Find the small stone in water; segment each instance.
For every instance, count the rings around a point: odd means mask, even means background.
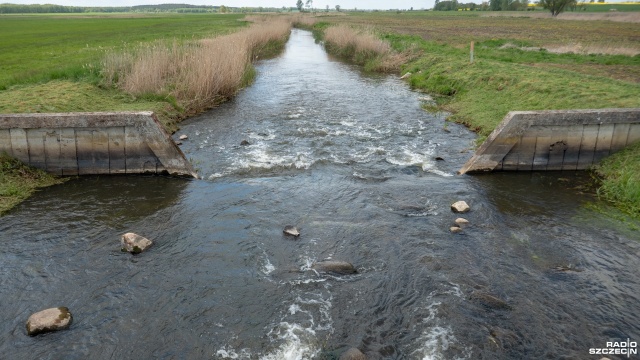
[[[460,233],[462,232],[462,228],[461,228],[457,226],[452,226],[454,227],[450,227],[450,231],[453,233]]]
[[[350,348],[340,356],[339,360],[366,360],[366,357],[359,349],[355,348]]]
[[[129,252],[133,254],[138,254],[150,247],[154,243],[148,239],[134,233],[127,233],[122,235],[121,239],[122,251]]]
[[[67,307],[60,307],[56,308],[50,308],[35,313],[30,316],[26,324],[26,327],[28,335],[33,336],[42,333],[66,329],[69,327],[72,321],[72,315]]]
[[[325,261],[314,263],[311,268],[319,272],[324,272],[340,274],[344,275],[349,274],[354,274],[358,272],[351,263],[343,261],[336,261],[329,260]]]
[[[457,218],[454,223],[461,227],[469,224],[469,221],[467,219],[463,218]]]
[[[188,139],[188,136],[186,135],[181,135],[179,138],[179,140],[184,140]]]
[[[298,237],[300,234],[296,227],[290,225],[286,225],[283,231],[286,235],[290,235],[296,237]]]
[[[465,213],[469,211],[470,209],[469,205],[464,201],[458,201],[451,205],[451,208],[453,212],[460,213]]]
[[[246,140],[242,140],[242,143],[241,141],[240,145],[245,146],[251,145],[251,143],[250,142]]]

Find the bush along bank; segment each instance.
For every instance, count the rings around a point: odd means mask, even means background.
[[[486,51],[490,56],[483,58],[483,51],[478,51],[472,63],[470,57],[470,48],[462,49],[425,40],[417,36],[383,33],[378,36],[387,43],[392,52],[404,55],[407,60],[401,67],[401,72],[413,89],[431,94],[437,100],[437,108],[451,113],[448,120],[464,124],[480,135],[478,141],[482,142],[495,128],[509,111],[615,108],[640,107],[640,85],[604,77],[582,74],[539,63],[540,54],[516,49],[506,49],[502,52]],[[632,146],[623,153],[614,155],[599,167],[597,173],[601,178],[601,187],[599,192],[604,200],[612,201],[619,209],[637,208],[640,180],[630,174],[640,174],[640,146]],[[349,41],[329,40],[328,35],[334,32],[346,33],[345,26],[318,25],[313,28],[318,29],[324,27],[324,40],[328,51],[364,64],[376,58],[378,53],[371,51],[362,51],[356,56],[358,47]],[[576,57],[589,57],[592,62],[594,55],[554,54],[546,56],[548,62],[572,61]],[[596,61],[607,61],[640,62],[640,59],[602,55],[602,59],[596,56]],[[630,212],[636,219],[640,219],[637,209]],[[518,62],[513,62],[513,54],[517,54]],[[528,56],[532,58],[530,62],[526,61]],[[529,65],[538,62],[537,66]]]

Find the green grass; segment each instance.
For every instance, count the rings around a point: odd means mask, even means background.
[[[636,143],[628,148],[613,155],[604,160],[597,166],[596,171],[601,177],[601,185],[598,192],[603,198],[613,203],[621,210],[637,219],[640,219],[640,143]]]
[[[19,161],[7,156],[6,154],[0,153],[0,215],[4,215],[10,209],[28,197],[39,188],[54,185],[66,181],[66,179],[57,178],[43,171],[25,165]]]
[[[585,12],[610,12],[612,8],[619,12],[640,12],[640,3],[630,4],[618,4],[614,3],[600,4],[592,4],[588,3],[584,4],[585,8]]]
[[[240,14],[129,14],[108,15],[103,14],[61,15],[0,15],[0,33],[3,39],[0,43],[0,90],[4,90],[15,84],[36,83],[59,79],[67,79],[76,80],[87,77],[96,77],[99,73],[99,64],[104,55],[108,51],[125,49],[142,43],[165,39],[187,40],[226,33],[245,26],[245,22],[239,20],[244,16]]]

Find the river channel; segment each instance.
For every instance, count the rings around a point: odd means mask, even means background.
[[[478,176],[454,175],[471,154],[476,135],[459,125],[445,123],[443,115],[421,110],[426,95],[413,92],[396,76],[371,75],[328,56],[307,31],[294,30],[282,56],[259,62],[257,81],[230,102],[181,124],[178,135],[187,134],[181,147],[203,179],[188,180],[154,176],[122,177],[83,177],[41,191],[0,220],[0,359],[337,359],[347,348],[356,347],[372,359],[601,359],[588,352],[611,341],[640,341],[640,244],[638,232],[610,222],[584,205],[593,200],[588,175],[577,173],[500,173]],[[68,306],[75,319],[69,330],[29,338],[24,324],[32,312],[55,306]],[[151,250],[135,256],[120,251],[119,236],[132,231],[156,241]],[[314,272],[312,263],[328,259],[352,262],[359,273],[341,276]],[[457,216],[449,206],[457,200],[467,201],[472,210],[463,216],[471,222],[459,235],[449,232]],[[283,235],[284,225],[296,225],[302,234],[296,238]]]

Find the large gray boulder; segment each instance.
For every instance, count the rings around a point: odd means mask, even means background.
[[[67,307],[60,307],[56,308],[51,308],[40,311],[33,314],[29,317],[26,326],[28,335],[33,336],[42,333],[66,329],[71,325],[72,319],[72,315]]]
[[[122,235],[121,239],[122,251],[125,252],[129,252],[133,254],[137,254],[142,252],[149,248],[149,247],[153,245],[152,241],[146,238],[134,233],[127,233]]]
[[[328,261],[323,261],[312,264],[312,269],[318,272],[333,273],[344,275],[357,273],[357,271],[351,263],[343,261],[339,261],[327,260]]]

